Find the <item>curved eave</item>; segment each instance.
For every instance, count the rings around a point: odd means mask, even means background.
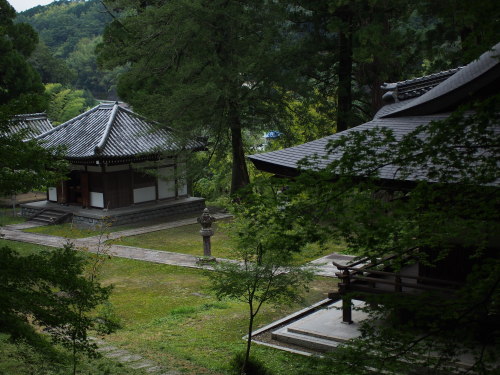
[[[250,159],[256,168],[262,171],[266,172],[285,177],[294,177],[299,175],[300,173],[296,168],[288,167],[281,165],[268,162],[249,156],[248,159]]]

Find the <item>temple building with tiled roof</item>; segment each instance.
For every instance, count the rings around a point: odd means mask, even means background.
[[[312,159],[317,163],[307,167],[321,169],[342,157],[341,151],[326,148],[329,142],[364,131],[382,128],[391,130],[398,141],[419,127],[433,121],[445,120],[463,104],[490,97],[500,92],[500,43],[476,60],[463,67],[405,81],[384,85],[384,105],[369,122],[317,140],[289,148],[248,156],[257,169],[283,177],[294,177],[301,173],[301,160]],[[420,262],[418,257],[406,265],[395,269],[390,256],[380,259],[362,258],[345,265],[334,254],[321,259],[321,263],[331,259],[338,269],[339,289],[329,295],[331,299],[344,301],[337,306],[342,306],[342,322],[349,324],[353,323],[351,298],[365,299],[367,295],[396,293],[401,296],[424,291],[446,291],[447,297],[453,295],[470,273],[475,261],[470,256],[470,244],[461,244],[461,238],[451,237],[448,252],[432,266],[427,262]],[[340,333],[330,330],[332,320],[328,320],[322,328],[319,323],[314,326],[314,330],[296,329],[299,325],[295,323],[272,332],[272,337],[279,341],[307,348],[320,348],[332,351],[343,339],[343,329],[338,329]],[[382,165],[378,170],[379,188],[390,194],[390,190],[410,192],[417,181],[430,181],[427,172],[430,165],[420,165],[412,169],[410,175],[401,175],[399,165]],[[500,250],[498,236],[493,236],[482,251],[482,256],[498,255]],[[416,249],[422,253],[433,254],[434,249],[424,246]],[[500,123],[491,122],[495,134],[500,134]],[[364,170],[355,175],[361,179],[367,177]],[[304,319],[304,328],[308,320],[317,319],[314,314]],[[427,135],[420,134],[421,139],[425,142]],[[484,191],[496,190],[489,185]],[[490,184],[499,187],[500,180]],[[475,149],[479,152],[483,151],[478,145]],[[409,249],[409,260],[412,255]],[[459,149],[462,145],[454,145]]]
[[[10,131],[14,133],[25,132],[25,138],[33,138],[45,132],[49,131],[54,128],[52,124],[45,113],[34,113],[32,114],[22,114],[14,116],[11,122],[10,127]]]
[[[66,149],[66,158],[70,164],[69,179],[60,183],[58,187],[50,187],[48,193],[48,201],[68,205],[74,205],[86,208],[98,208],[115,209],[143,203],[177,199],[189,196],[186,180],[186,163],[181,154],[186,152],[203,149],[204,145],[201,141],[191,140],[185,141],[176,135],[172,129],[161,127],[116,103],[103,103],[56,127],[51,129],[36,137],[45,147],[62,147]]]

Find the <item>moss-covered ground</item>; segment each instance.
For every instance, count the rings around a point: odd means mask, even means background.
[[[167,368],[174,368],[185,374],[226,374],[229,370],[228,364],[233,355],[244,348],[242,337],[246,333],[248,312],[246,304],[236,301],[218,301],[209,289],[209,282],[203,271],[185,268],[117,258],[112,258],[106,261],[100,277],[103,284],[114,284],[111,300],[115,314],[124,327],[119,331],[104,338],[108,342],[149,359]],[[305,306],[325,298],[327,293],[334,288],[334,280],[318,277],[310,286],[309,292],[303,294],[304,303],[297,305],[265,306],[257,319],[255,328],[269,323]],[[310,366],[310,359],[270,348],[253,345],[253,351],[256,357],[264,361],[275,375],[288,375],[303,374]],[[39,251],[42,247],[10,241],[1,240],[0,245],[8,245],[24,253]]]

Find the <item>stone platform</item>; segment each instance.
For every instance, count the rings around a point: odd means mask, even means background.
[[[188,213],[201,213],[205,207],[205,198],[187,197],[173,200],[139,204],[127,207],[106,210],[94,208],[85,209],[79,206],[69,205],[62,205],[44,200],[25,204],[21,204],[21,215],[25,217],[30,217],[44,210],[51,209],[60,211],[69,212],[73,214],[72,222],[76,225],[82,227],[91,227],[102,223],[106,221],[111,222],[115,225],[121,225],[163,217]]]
[[[333,351],[339,344],[360,336],[359,328],[362,321],[367,318],[367,314],[361,311],[353,309],[352,316],[353,320],[353,324],[346,324],[342,322],[342,301],[336,301],[313,313],[280,328],[272,332],[272,338],[280,342],[291,344],[321,352],[326,352]],[[352,300],[355,307],[362,307],[363,301]]]

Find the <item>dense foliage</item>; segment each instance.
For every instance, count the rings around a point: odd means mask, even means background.
[[[16,15],[15,11],[6,0],[0,0],[0,112],[5,112],[9,108],[12,113],[19,113],[38,112],[43,110],[47,103],[47,99],[44,95],[44,89],[39,75],[26,60],[31,55],[38,41],[38,37],[35,31],[29,25],[22,23],[14,23],[13,21]]]
[[[304,225],[323,234],[326,239],[343,240],[351,251],[372,261],[393,255],[393,259],[384,266],[396,271],[416,262],[430,271],[430,277],[450,279],[461,283],[459,290],[445,296],[437,292],[424,293],[406,298],[404,294],[380,295],[368,294],[364,296],[369,302],[366,308],[372,319],[365,322],[360,338],[337,353],[336,358],[350,373],[365,374],[366,368],[375,366],[396,374],[418,367],[453,373],[457,371],[452,362],[465,353],[473,353],[475,360],[471,372],[486,375],[494,366],[499,354],[500,302],[500,266],[496,241],[500,230],[498,211],[500,196],[498,188],[494,186],[500,180],[499,157],[498,111],[500,100],[498,95],[482,103],[472,105],[473,113],[460,111],[443,121],[422,125],[400,140],[388,129],[377,128],[341,137],[328,146],[331,155],[337,155],[325,170],[315,172],[310,169],[317,161],[305,161],[303,174],[282,193],[287,197],[285,208],[288,217],[298,217]],[[380,169],[393,164],[399,184],[390,184],[378,177]]]
[[[48,117],[52,120],[53,125],[58,125],[75,117],[89,108],[97,104],[95,100],[92,97],[90,93],[65,87],[58,83],[54,84],[46,84],[46,92],[50,97],[49,108],[48,106],[47,113]]]
[[[115,90],[116,75],[119,70],[113,72],[97,70],[96,57],[94,51],[105,26],[112,18],[99,0],[81,1],[66,1],[62,0],[45,6],[38,6],[18,14],[17,22],[24,22],[30,24],[38,33],[41,42],[30,61],[40,74],[44,83],[59,83],[73,86],[77,89],[89,90],[95,97],[101,99],[112,99],[116,97]]]
[[[208,274],[211,284],[211,289],[215,291],[218,298],[230,298],[239,300],[247,304],[249,316],[247,334],[247,345],[245,354],[242,358],[239,374],[250,374],[249,362],[254,320],[264,304],[272,303],[277,305],[299,301],[301,293],[312,279],[312,269],[294,264],[293,254],[301,251],[302,247],[311,239],[307,232],[302,230],[294,221],[286,217],[280,206],[280,191],[275,189],[274,185],[265,180],[260,184],[255,183],[239,192],[244,194],[245,204],[235,204],[232,209],[236,217],[231,223],[230,228],[235,244],[234,255],[240,262],[222,261],[213,265],[215,271]]]
[[[130,69],[120,77],[118,89],[119,95],[137,110],[156,120],[182,130],[189,136],[209,135],[219,153],[231,150],[232,158],[232,178],[231,191],[235,191],[250,181],[244,157],[243,129],[259,130],[284,120],[284,111],[285,104],[284,91],[293,76],[294,67],[283,53],[286,48],[283,27],[283,6],[277,2],[257,1],[238,2],[189,0],[150,4],[108,1],[109,7],[122,10],[106,30],[100,52],[100,61],[105,66],[111,68],[131,63]]]
[[[15,11],[5,0],[0,0],[0,6],[0,145],[0,195],[6,195],[40,188],[59,179],[65,167],[61,150],[48,150],[42,147],[35,141],[25,141],[26,136],[23,132],[15,134],[11,131],[13,122],[18,121],[14,116],[21,113],[38,112],[46,110],[48,99],[38,74],[26,60],[35,48],[38,39],[36,33],[29,25],[21,23],[14,23]]]
[[[92,329],[99,333],[108,333],[116,328],[114,322],[103,316],[95,316],[94,309],[108,299],[111,288],[101,286],[94,278],[91,261],[74,249],[72,245],[67,245],[60,249],[23,256],[7,247],[0,248],[0,330],[15,339],[23,338],[35,345],[43,340],[39,337],[41,329],[52,337],[53,341],[71,349],[74,354],[79,353],[96,356],[96,344],[90,341],[88,331]]]

